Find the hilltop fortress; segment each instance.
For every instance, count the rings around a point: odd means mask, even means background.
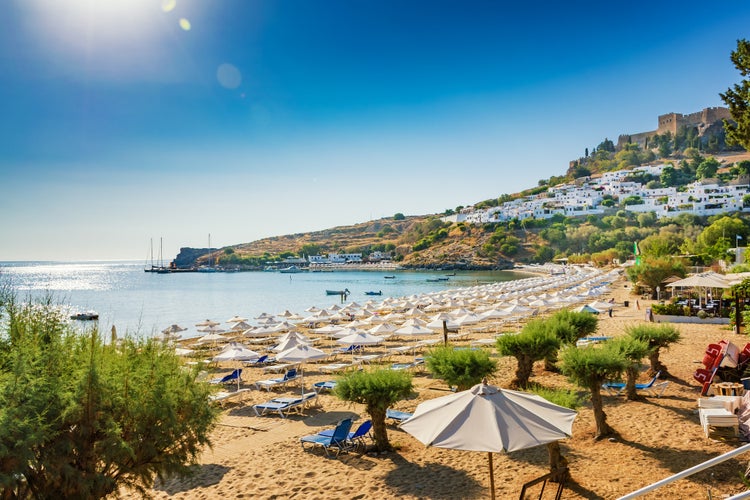
[[[668,132],[674,137],[678,130],[683,127],[696,129],[699,137],[704,137],[723,133],[723,119],[732,120],[731,115],[728,108],[720,107],[710,107],[698,112],[685,115],[678,113],[670,113],[658,116],[658,127],[656,131],[645,132],[634,134],[623,134],[618,137],[617,146],[618,150],[622,148],[624,144],[631,143],[636,143],[643,147],[645,146],[647,140],[658,134],[662,135]]]

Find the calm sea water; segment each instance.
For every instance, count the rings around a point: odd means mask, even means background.
[[[341,303],[339,296],[327,296],[325,290],[349,289],[351,293],[346,301],[362,303],[373,298],[377,303],[388,297],[400,297],[490,282],[516,280],[529,275],[508,271],[482,272],[458,272],[446,281],[432,282],[427,280],[446,276],[445,272],[399,271],[346,271],[288,274],[273,272],[207,273],[156,274],[143,272],[143,262],[0,262],[0,279],[9,279],[21,297],[28,295],[38,297],[51,292],[56,302],[70,306],[75,310],[95,310],[100,314],[99,328],[107,332],[114,324],[119,332],[150,334],[161,330],[174,323],[190,329],[182,334],[187,337],[201,335],[194,325],[206,319],[223,322],[236,315],[252,319],[262,313],[277,314],[287,310],[303,315],[310,306],[322,308]],[[382,291],[382,296],[366,296],[365,291]],[[384,279],[385,275],[395,275],[396,279]]]

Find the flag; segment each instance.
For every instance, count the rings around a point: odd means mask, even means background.
[[[641,261],[640,255],[640,251],[637,242],[634,242],[634,247],[635,263],[636,265],[640,265]]]

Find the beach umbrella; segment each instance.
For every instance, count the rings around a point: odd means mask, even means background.
[[[295,331],[290,331],[280,336],[278,339],[279,342],[283,342],[293,338],[301,342],[311,344],[311,339],[299,332]]]
[[[278,352],[282,352],[293,347],[300,345],[308,345],[307,343],[295,337],[291,337],[270,348],[274,351]]]
[[[389,323],[381,323],[368,330],[368,332],[374,335],[383,334],[390,334],[396,330],[396,327]]]
[[[229,339],[217,333],[209,333],[201,337],[196,341],[197,344],[214,343],[228,341]]]
[[[212,327],[217,326],[221,323],[213,321],[209,319],[207,319],[199,323],[195,324],[195,326],[200,327]]]
[[[297,363],[302,364],[313,361],[324,359],[328,357],[328,354],[321,350],[305,344],[299,344],[286,349],[275,356],[278,361],[289,363]],[[300,381],[302,388],[302,392],[304,395],[304,374],[303,370],[300,370]]]
[[[240,321],[235,323],[230,330],[231,331],[245,331],[253,327],[249,324],[244,321]]]
[[[385,337],[373,335],[368,332],[359,332],[357,333],[353,333],[346,336],[338,339],[337,342],[343,344],[359,346],[373,345],[382,343]]]
[[[187,328],[184,328],[176,324],[173,324],[161,331],[161,333],[166,335],[169,334],[174,334],[182,332],[187,330]]]
[[[261,356],[256,352],[251,350],[242,344],[236,342],[232,342],[223,348],[221,352],[212,358],[215,362],[226,361],[234,361],[238,362],[255,360]],[[240,376],[237,379],[237,388],[239,391],[240,383]]]
[[[302,316],[299,315],[288,310],[285,310],[285,311],[277,315],[277,316],[285,319],[286,320],[301,320]]]
[[[188,356],[194,353],[195,351],[191,349],[183,348],[176,348],[174,353],[178,356]]]
[[[291,323],[287,321],[284,321],[277,324],[272,328],[276,332],[284,332],[295,329],[296,325]]]
[[[571,436],[572,424],[577,412],[554,404],[537,395],[494,387],[483,382],[468,390],[426,401],[418,405],[412,417],[401,424],[400,428],[426,445],[458,450],[488,452],[490,475],[491,498],[495,499],[492,453],[520,450],[556,441]]]
[[[236,323],[245,322],[249,320],[246,318],[235,315],[235,316],[225,321],[228,323]]]

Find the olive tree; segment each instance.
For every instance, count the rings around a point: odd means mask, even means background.
[[[606,380],[619,378],[629,363],[618,351],[604,347],[569,347],[562,352],[562,372],[570,378],[575,383],[589,390],[591,394],[591,399],[596,425],[595,439],[602,438],[613,433],[613,429],[607,424],[601,394],[601,386]]]
[[[507,334],[498,338],[496,343],[498,351],[501,356],[514,356],[517,361],[517,367],[515,378],[512,382],[514,386],[525,389],[528,385],[533,369],[533,363],[544,359],[559,349],[560,345],[559,339],[548,330],[543,320],[534,320],[527,323],[519,334]]]
[[[649,375],[653,376],[660,371],[663,379],[669,376],[667,368],[659,359],[661,349],[679,341],[681,337],[679,331],[674,325],[664,324],[657,325],[647,324],[628,326],[625,331],[632,338],[645,342],[649,348],[648,356],[650,364]]]
[[[486,350],[470,350],[464,349],[456,350],[449,346],[431,349],[425,359],[428,370],[434,376],[443,380],[451,386],[456,386],[458,391],[466,390],[479,383],[486,377],[493,374],[497,368],[497,364],[495,360],[490,359],[489,354]]]
[[[173,350],[153,340],[126,340],[118,344],[105,344],[95,328],[81,335],[72,329],[58,309],[51,303],[18,303],[15,298],[5,300],[0,344],[0,486],[4,498],[102,498],[124,488],[144,493],[156,477],[187,473],[204,446],[210,444],[209,434],[216,424],[219,412],[209,404],[210,386],[196,380],[197,371],[184,370]]]
[[[392,449],[388,439],[385,421],[387,409],[396,402],[408,396],[413,390],[411,373],[386,369],[380,369],[371,371],[359,371],[346,374],[339,378],[334,392],[340,399],[366,405],[366,412],[371,416],[375,446],[378,451],[388,451]]]
[[[610,348],[616,350],[625,358],[628,363],[625,370],[626,378],[626,383],[625,387],[627,400],[634,400],[643,399],[638,394],[636,388],[637,379],[642,359],[650,354],[651,349],[645,341],[636,339],[630,336],[624,336],[608,341]]]

